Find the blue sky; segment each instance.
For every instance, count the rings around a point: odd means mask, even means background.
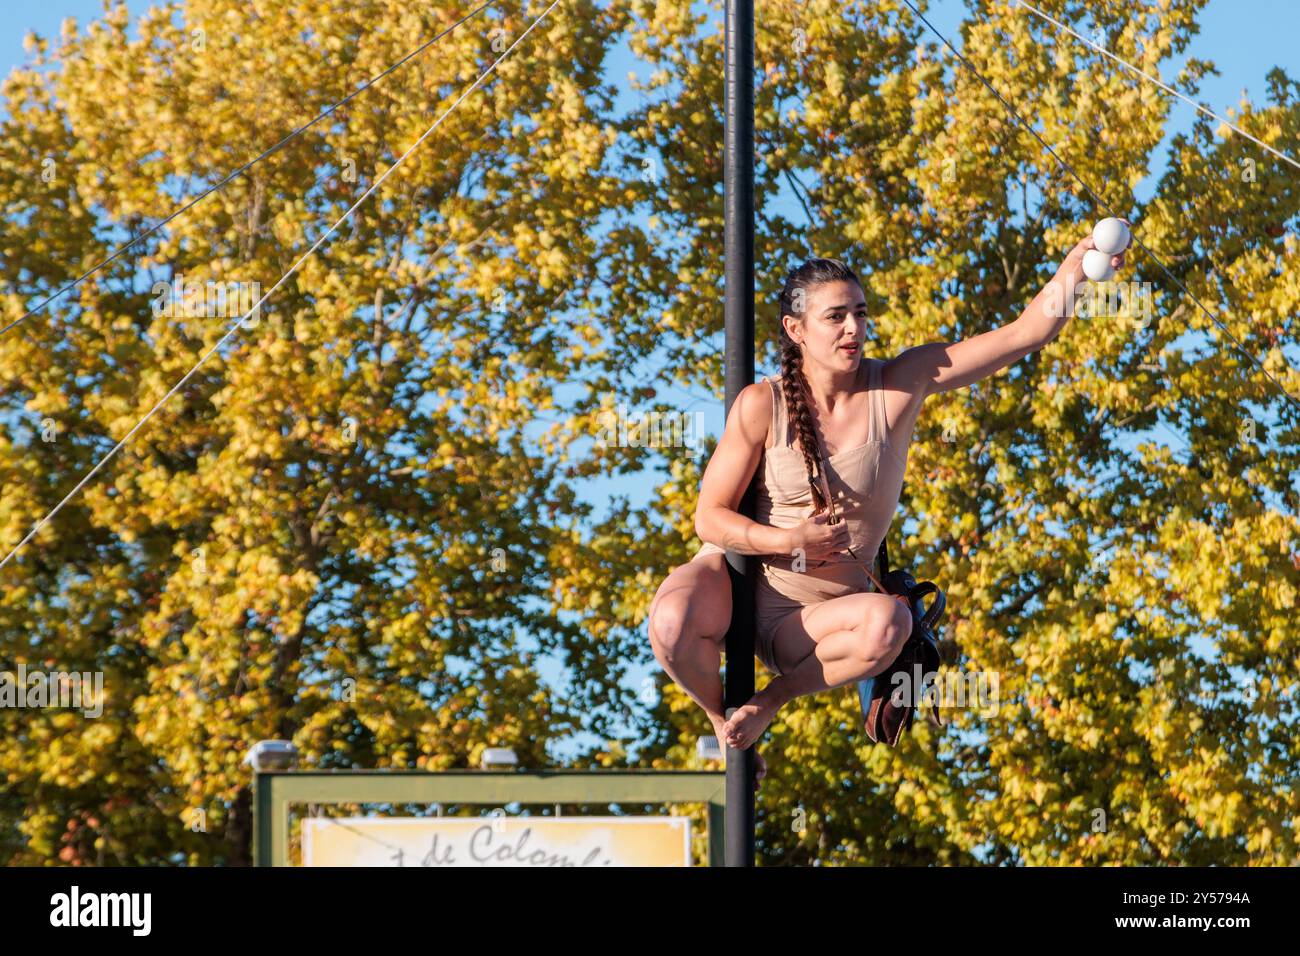
[[[1221,115],[1236,105],[1244,91],[1253,101],[1264,102],[1266,72],[1279,65],[1294,77],[1300,76],[1300,52],[1293,39],[1300,34],[1300,5],[1288,0],[1212,0],[1200,17],[1200,32],[1183,58],[1165,66],[1163,76],[1172,77],[1187,56],[1214,62],[1220,74],[1202,80],[1200,99]],[[74,16],[82,26],[103,13],[103,0],[47,0],[39,4],[11,5],[0,31],[0,66],[6,72],[25,61],[22,39],[32,29],[48,37],[57,37],[63,19]],[[583,495],[595,505],[598,517],[611,495],[628,495],[634,504],[644,502],[661,477],[649,474],[633,478],[624,477],[587,483]],[[957,45],[959,23],[967,16],[965,4],[956,0],[937,0],[928,14],[933,23]],[[619,50],[608,61],[607,81],[625,90],[629,70],[644,77],[647,71],[625,50]],[[683,407],[691,400],[690,411],[704,411],[706,431],[717,435],[723,422],[722,395],[710,400],[697,394],[682,400]],[[1188,104],[1176,103],[1172,112],[1170,136],[1190,128],[1195,112]],[[1150,177],[1138,190],[1139,198],[1148,198],[1161,171],[1163,159],[1158,155]],[[630,674],[629,684],[639,689],[642,678],[657,668],[642,668]],[[128,7],[136,16],[152,5],[146,0],[129,0]],[[636,94],[630,92],[621,105],[633,105]],[[553,669],[542,668],[548,679],[558,675]],[[800,216],[792,211],[791,219],[799,222]],[[764,3],[760,0],[757,5],[760,17]],[[474,5],[466,0],[466,11]],[[191,214],[202,215],[201,207]]]

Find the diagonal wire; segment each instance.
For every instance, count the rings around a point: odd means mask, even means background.
[[[561,0],[554,0],[551,4],[438,118],[401,157],[396,160],[333,225],[329,227],[271,288],[238,320],[223,335],[195,364],[136,424],[77,484],[51,511],[46,514],[0,562],[0,569],[75,495],[194,374],[243,324],[325,241],[441,124],[446,117],[478,86],[549,13]]]
[[[116,249],[110,256],[69,282],[21,316],[0,329],[2,335],[120,257],[126,251],[171,222],[207,197],[244,173],[257,163],[274,153],[341,107],[491,5],[495,0],[488,1],[412,51],[380,73],[369,79],[345,98],[332,105],[309,122],[297,128],[253,159],[246,163],[147,230]]]
[[[1200,112],[1216,120],[1285,162],[1300,170],[1300,163],[1257,138],[1206,107],[1198,103],[1164,83],[1158,78],[1147,73],[1108,51],[1096,43],[1083,36],[1070,27],[1022,0],[1016,0],[1020,5],[1096,50],[1105,56],[1158,86],[1163,90],[1190,105]]]
[[[911,0],[902,0],[913,12],[966,68],[970,70],[1019,122],[1049,153],[1052,157],[1093,199],[1098,205],[1112,215],[1118,217],[1116,210],[1086,182],[1080,176],[1033,128],[963,54],[954,48],[944,35],[936,29]],[[1236,347],[1238,351],[1256,365],[1287,400],[1300,410],[1300,400],[1291,395],[1254,355],[1249,352],[1215,315],[1170,270],[1141,239],[1135,231],[1131,231],[1132,241],[1140,247],[1160,269],[1220,330]]]

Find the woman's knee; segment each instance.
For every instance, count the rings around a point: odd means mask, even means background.
[[[863,655],[871,661],[887,660],[892,661],[900,652],[910,636],[913,622],[909,606],[891,596],[887,602],[877,600],[868,616],[865,639],[862,645]]]
[[[666,664],[671,664],[692,641],[716,641],[717,637],[701,627],[698,613],[693,612],[693,600],[673,595],[660,600],[651,612],[648,627],[650,640],[657,657]]]
[[[674,655],[686,629],[687,616],[686,601],[674,598],[665,598],[658,601],[651,611],[648,622],[648,632],[652,646],[658,657],[670,659]]]
[[[693,640],[690,625],[690,599],[673,595],[656,602],[654,609],[650,611],[650,647],[654,648],[655,656],[665,663],[672,663],[686,641]]]

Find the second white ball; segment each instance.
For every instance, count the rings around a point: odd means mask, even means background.
[[[1097,249],[1093,249],[1085,252],[1082,263],[1084,273],[1090,280],[1098,282],[1108,281],[1115,276],[1115,270],[1110,261],[1112,256]]]

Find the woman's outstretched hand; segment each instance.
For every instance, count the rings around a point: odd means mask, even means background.
[[[822,560],[846,550],[851,544],[847,523],[843,521],[829,525],[830,516],[825,512],[819,512],[804,520],[799,524],[789,529],[790,535],[790,554],[801,549],[806,560]]]
[[[1083,269],[1083,260],[1085,253],[1097,247],[1090,233],[1074,247],[1066,257],[1057,274],[1056,279],[1065,283],[1066,289],[1076,289],[1088,280]],[[1123,267],[1127,249],[1111,257],[1110,264],[1117,270]],[[1127,220],[1122,220],[1126,226],[1132,226]]]

